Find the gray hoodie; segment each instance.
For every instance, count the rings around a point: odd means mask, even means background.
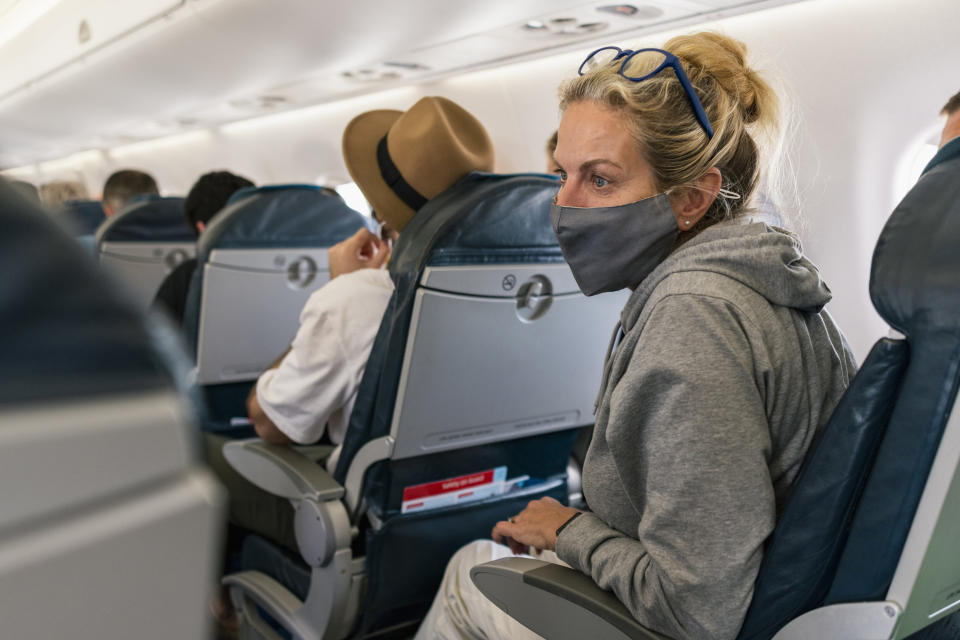
[[[572,521],[557,539],[558,556],[616,594],[640,623],[671,638],[735,639],[750,601],[766,538],[771,532],[810,444],[829,417],[856,369],[845,339],[823,307],[832,297],[814,265],[805,258],[795,237],[760,223],[733,222],[714,225],[672,253],[635,291],[621,313],[623,337],[605,365],[594,434],[584,465],[583,490],[591,512]]]

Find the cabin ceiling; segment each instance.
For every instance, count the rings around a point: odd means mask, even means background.
[[[423,82],[468,70],[549,54],[595,42],[620,42],[624,37],[783,4],[792,0],[654,0],[622,5],[611,2],[556,0],[217,0],[0,0],[0,168],[23,166],[92,149],[104,149],[332,101],[407,84]]]

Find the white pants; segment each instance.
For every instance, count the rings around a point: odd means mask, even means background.
[[[415,640],[542,640],[541,636],[534,633],[506,614],[483,595],[472,582],[469,573],[474,566],[500,558],[514,556],[509,548],[495,543],[491,540],[479,540],[466,545],[456,552],[447,565],[440,588],[428,613],[415,636]],[[552,551],[543,551],[536,559],[565,565]]]

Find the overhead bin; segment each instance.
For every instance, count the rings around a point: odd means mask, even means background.
[[[138,0],[134,2],[117,2],[113,0],[65,0],[58,2],[39,3],[34,0],[20,0],[8,9],[8,15],[28,23],[27,27],[8,41],[0,45],[0,59],[18,62],[4,65],[4,71],[0,78],[0,98],[70,64],[79,63],[83,57],[123,37],[152,22],[170,14],[185,4],[187,0]],[[44,4],[50,7],[44,11]]]

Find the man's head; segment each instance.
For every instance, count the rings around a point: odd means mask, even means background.
[[[960,91],[949,99],[941,111],[941,115],[945,115],[947,118],[940,140],[939,147],[943,147],[948,142],[960,135]]]
[[[205,174],[199,178],[191,188],[184,202],[184,213],[188,226],[198,232],[202,232],[214,216],[224,207],[231,196],[237,191],[242,188],[254,186],[253,182],[245,178],[226,171],[217,171]]]
[[[452,101],[439,97],[428,97],[420,100],[407,111],[383,110],[367,112],[356,117],[346,127],[343,137],[343,154],[348,170],[359,188],[378,215],[396,231],[401,232],[417,211],[429,200],[449,188],[472,171],[492,171],[494,155],[492,143],[484,127],[474,116]]]
[[[146,194],[159,195],[157,184],[152,176],[139,170],[125,169],[114,172],[109,176],[103,187],[102,202],[105,214],[109,216],[115,213],[125,206],[130,199],[137,195]]]

